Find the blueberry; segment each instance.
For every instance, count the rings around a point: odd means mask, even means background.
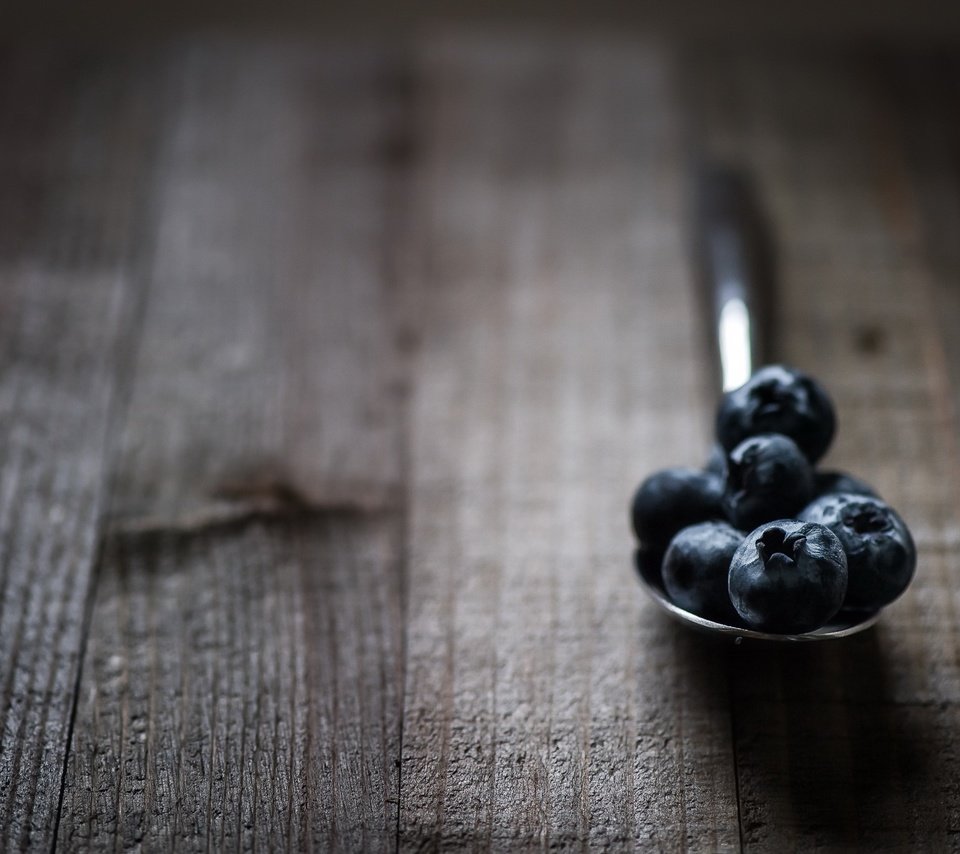
[[[749,437],[763,433],[780,433],[793,439],[810,461],[814,462],[824,455],[833,437],[836,426],[836,419],[833,405],[825,390],[812,378],[796,370],[780,365],[770,365],[760,369],[742,386],[724,395],[720,403],[716,418],[716,437],[728,452]]]
[[[669,468],[655,473],[646,478],[635,493],[632,504],[632,519],[634,531],[644,548],[656,551],[665,549],[675,534],[683,528],[700,522],[723,518],[722,498],[723,492],[723,481],[715,475],[686,468]]]
[[[848,575],[846,557],[838,538],[824,525],[783,519],[765,524],[748,534],[732,558],[728,581],[729,594],[734,608],[748,625],[761,631],[794,634],[811,631],[825,624],[840,609],[846,591]]]
[[[845,605],[857,608],[877,608],[890,603],[904,591],[912,579],[916,565],[916,549],[911,535],[902,518],[880,499],[865,495],[842,493],[821,496],[802,511],[802,519],[827,526],[838,538],[846,554],[849,572],[849,583]]]
[[[682,529],[672,540],[663,559],[662,574],[665,589],[672,600],[682,608],[704,617],[727,624],[740,622],[730,601],[727,587],[728,573],[732,557],[743,540],[743,533],[722,522],[706,522]]]
[[[809,463],[795,443],[785,436],[774,434],[763,434],[745,440],[735,448],[728,458],[728,468],[724,499],[724,507],[729,520],[739,529],[750,530],[765,522],[794,515],[810,501],[813,495],[813,473]]]
[[[829,494],[848,493],[879,497],[875,489],[865,482],[844,472],[831,470],[815,472],[814,477],[814,496],[818,497]]]
[[[662,584],[662,570],[663,550],[655,550],[647,549],[641,546],[636,549],[634,555],[634,561],[636,570],[645,583],[655,586]]]

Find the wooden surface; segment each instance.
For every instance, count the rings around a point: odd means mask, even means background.
[[[19,49],[0,61],[0,829],[2,850],[544,850],[960,850],[960,536],[959,159],[960,62],[946,54],[700,49],[640,40],[556,40],[438,33],[401,46],[200,38],[126,52]],[[872,632],[834,644],[792,649],[717,645],[674,626],[643,598],[632,575],[626,505],[636,482],[662,464],[700,464],[709,449],[712,378],[687,249],[688,167],[697,153],[739,161],[754,172],[779,241],[776,354],[823,378],[839,403],[840,433],[827,462],[869,478],[909,521],[921,550],[917,581]]]

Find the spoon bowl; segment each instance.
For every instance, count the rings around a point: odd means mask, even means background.
[[[841,609],[828,623],[813,631],[801,634],[782,634],[759,631],[744,626],[721,623],[702,617],[680,607],[671,601],[663,585],[659,562],[638,550],[635,554],[635,563],[641,587],[660,609],[679,622],[698,631],[718,636],[727,636],[739,644],[744,639],[779,642],[810,642],[838,639],[856,634],[873,626],[879,618],[883,609],[869,610]]]

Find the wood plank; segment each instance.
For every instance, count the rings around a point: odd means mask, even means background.
[[[870,61],[850,57],[717,54],[701,61],[696,73],[701,123],[713,153],[738,158],[756,172],[778,233],[782,275],[778,319],[779,355],[822,378],[835,393],[840,421],[838,440],[827,461],[871,480],[910,523],[921,553],[916,581],[868,636],[822,648],[779,651],[744,649],[737,659],[733,684],[743,837],[746,849],[955,850],[960,804],[960,759],[953,734],[960,723],[956,577],[958,572],[957,421],[951,409],[937,301],[933,298],[932,270],[923,253],[913,174],[906,159],[900,122],[905,118]]]
[[[909,174],[907,191],[918,248],[928,269],[941,330],[940,338],[945,362],[943,366],[950,378],[944,385],[949,397],[940,402],[949,405],[955,413],[960,411],[960,338],[957,334],[957,319],[960,315],[960,294],[956,285],[960,268],[960,247],[956,239],[960,223],[960,123],[955,106],[960,85],[960,60],[954,51],[942,50],[878,56],[874,64],[877,84],[888,92],[897,119],[891,131],[902,144],[906,158],[904,166]]]
[[[145,236],[149,207],[145,200],[154,162],[155,83],[144,63],[133,56],[91,56],[65,49],[8,52],[0,60],[0,457],[0,850],[52,848],[101,518],[113,411],[122,395],[122,368],[137,330],[138,272],[150,245]]]
[[[59,838],[63,848],[377,850],[392,847],[395,839],[402,678],[399,414],[386,284],[392,225],[389,219],[398,88],[388,55],[373,50],[329,50],[311,43],[203,41],[170,52],[164,66],[175,112],[166,127],[162,171],[157,186],[157,251],[112,504],[112,535],[104,558],[80,693]]]
[[[670,56],[653,46],[452,39],[438,41],[424,60],[426,140],[415,221],[422,258],[406,270],[414,292],[408,309],[422,324],[412,408],[408,649],[400,807],[400,848],[499,849],[563,847],[735,850],[739,843],[724,651],[675,630],[641,595],[632,573],[627,508],[632,489],[651,470],[667,463],[699,463],[708,446],[707,370],[696,324],[682,230],[682,171]]]
[[[190,531],[116,536],[106,557],[87,654],[59,842],[66,851],[108,847],[199,850],[385,850],[394,845],[399,715],[398,525],[389,515],[334,512],[290,518],[259,519]]]
[[[391,84],[377,52],[282,43],[233,46],[207,42],[171,61],[171,97],[182,105],[169,130],[169,168],[162,176],[157,259],[153,270],[148,319],[137,367],[136,396],[127,418],[114,507],[125,528],[201,524],[258,509],[269,510],[291,504],[382,506],[396,499],[400,473],[390,395],[378,393],[396,379],[390,361],[380,358],[393,344],[384,338],[384,274],[390,260],[383,242],[390,182],[389,144],[394,137]]]

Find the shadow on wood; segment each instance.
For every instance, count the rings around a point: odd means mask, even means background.
[[[911,822],[911,792],[918,792],[929,773],[931,734],[923,730],[924,720],[907,707],[894,704],[889,696],[882,638],[876,629],[834,644],[796,647],[747,646],[730,649],[729,659],[743,839],[745,844],[772,842],[786,827],[812,845],[828,847],[879,844],[888,833],[901,840]]]

